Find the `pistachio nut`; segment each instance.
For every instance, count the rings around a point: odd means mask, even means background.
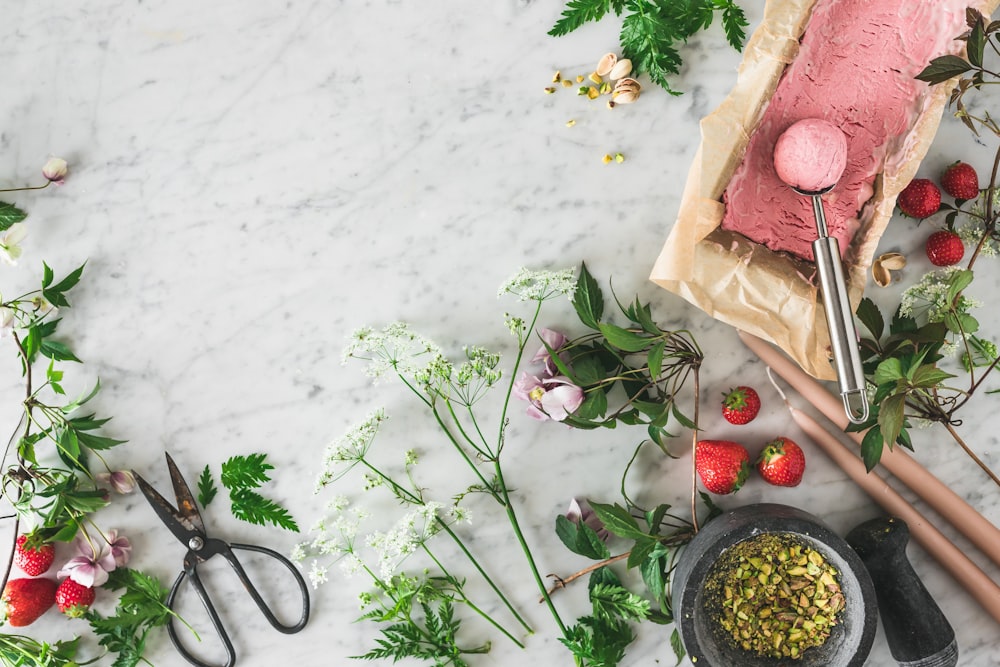
[[[626,77],[632,72],[632,63],[630,59],[625,58],[617,61],[608,74],[608,77],[613,80],[618,80]]]
[[[613,101],[617,104],[625,104],[633,102],[639,97],[641,86],[635,79],[629,78],[624,78],[617,81],[612,94]]]

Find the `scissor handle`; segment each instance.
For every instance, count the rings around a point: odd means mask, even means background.
[[[262,546],[242,544],[227,544],[219,540],[207,540],[200,553],[191,551],[185,561],[185,568],[177,577],[166,600],[167,606],[172,609],[175,597],[184,579],[189,579],[210,618],[212,624],[226,651],[227,661],[220,667],[233,667],[236,662],[235,650],[218,614],[197,572],[197,564],[215,554],[222,555],[228,562],[262,614],[275,629],[285,634],[293,634],[303,629],[307,623],[310,610],[308,588],[297,567],[281,554],[271,549]],[[302,598],[302,615],[294,625],[285,625],[280,622],[257,590],[234,553],[233,549],[258,552],[277,560],[291,572],[297,582]],[[177,651],[190,663],[198,667],[216,667],[191,654],[180,641],[172,617],[168,627],[168,634]]]

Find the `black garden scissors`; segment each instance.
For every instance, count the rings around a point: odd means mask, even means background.
[[[227,661],[224,667],[232,667],[237,661],[232,643],[198,574],[198,565],[219,554],[227,561],[258,608],[275,629],[288,635],[304,629],[309,617],[309,597],[306,583],[294,564],[276,551],[256,545],[230,543],[208,537],[194,498],[188,486],[170,455],[165,454],[177,502],[176,508],[139,475],[134,474],[141,490],[161,520],[187,548],[182,570],[174,582],[166,601],[168,607],[173,608],[174,599],[183,581],[188,579],[202,602],[227,653]],[[234,550],[250,551],[266,555],[282,564],[294,575],[301,593],[303,611],[300,618],[293,626],[280,623],[254,586],[236,556]],[[172,622],[168,626],[169,636],[176,649],[188,662],[199,667],[212,667],[191,654],[179,640]]]

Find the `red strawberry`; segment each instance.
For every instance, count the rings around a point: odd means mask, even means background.
[[[55,601],[60,611],[67,616],[76,618],[82,616],[89,608],[95,599],[95,592],[93,588],[82,585],[70,578],[65,578],[55,592]]]
[[[901,211],[907,216],[922,219],[934,214],[939,210],[941,202],[941,193],[938,187],[931,181],[927,179],[914,179],[899,194],[897,203]]]
[[[15,627],[21,627],[29,625],[40,617],[53,605],[55,598],[56,585],[54,581],[44,578],[19,578],[9,580],[0,597],[5,608],[4,613],[7,623]]]
[[[55,549],[53,544],[44,542],[34,533],[18,535],[15,547],[14,562],[22,571],[31,576],[38,576],[46,572],[51,566],[55,557]]]
[[[749,473],[749,454],[743,446],[735,442],[722,440],[703,440],[697,442],[695,450],[696,469],[706,489],[712,493],[722,495],[736,492],[745,481]]]
[[[725,419],[734,425],[744,425],[753,420],[759,412],[761,405],[759,395],[753,388],[746,386],[739,386],[724,394],[722,413]]]
[[[966,163],[958,161],[947,168],[941,178],[941,185],[945,192],[957,199],[967,200],[977,198],[980,192],[978,174],[972,166]]]
[[[773,485],[791,487],[796,486],[801,482],[805,466],[805,457],[803,452],[797,444],[785,437],[780,437],[768,443],[761,452],[757,460],[757,468],[764,480]]]
[[[951,231],[942,230],[933,233],[926,242],[925,251],[932,264],[939,266],[950,266],[958,263],[964,257],[964,246],[959,236]]]

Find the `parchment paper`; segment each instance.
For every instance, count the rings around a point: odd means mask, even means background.
[[[767,0],[762,21],[747,43],[734,88],[718,109],[701,121],[701,143],[691,166],[676,221],[653,268],[650,280],[681,296],[715,318],[776,344],[812,376],[826,380],[837,379],[831,360],[830,342],[821,297],[814,282],[815,266],[810,262],[771,250],[744,237],[720,228],[725,209],[721,198],[772,95],[787,64],[795,58],[815,0]],[[953,86],[948,84],[929,85],[921,110],[909,132],[891,146],[882,172],[875,180],[873,198],[860,217],[861,225],[845,258],[844,271],[852,308],[857,309],[878,242],[892,215],[898,193],[911,181],[933,140]],[[989,17],[999,0],[987,0],[978,6]]]

